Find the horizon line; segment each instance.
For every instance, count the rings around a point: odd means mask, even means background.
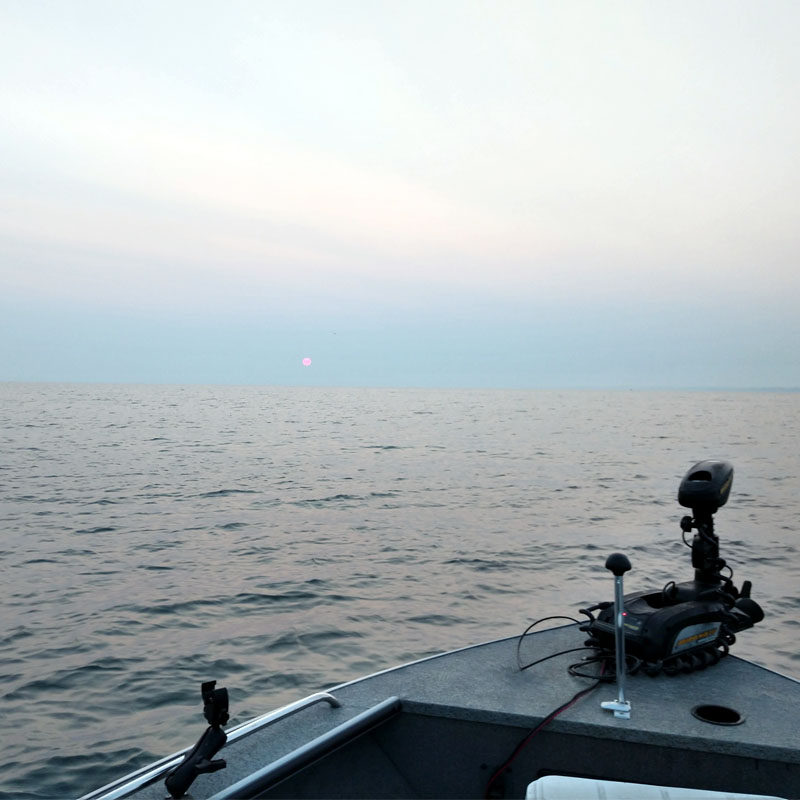
[[[800,393],[800,386],[699,386],[695,385],[677,386],[619,386],[603,385],[561,386],[553,385],[531,386],[428,385],[406,384],[368,384],[358,385],[336,384],[313,384],[309,383],[285,384],[191,381],[172,382],[164,381],[110,380],[0,379],[0,384],[92,386],[214,387],[244,388],[293,389],[362,389],[484,391],[547,391],[574,392],[593,391],[626,392],[630,391],[645,392],[711,392]]]

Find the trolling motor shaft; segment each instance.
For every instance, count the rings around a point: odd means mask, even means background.
[[[606,701],[601,703],[602,709],[611,710],[616,718],[630,719],[631,705],[625,697],[625,681],[626,677],[624,611],[623,574],[631,569],[630,561],[624,554],[614,553],[606,559],[605,567],[615,575],[614,617],[616,680],[618,695],[616,701]]]

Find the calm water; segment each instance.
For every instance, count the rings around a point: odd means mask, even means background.
[[[603,565],[607,553],[624,549],[634,565],[625,586],[628,591],[691,578],[690,554],[680,540],[677,486],[685,470],[700,458],[728,458],[737,469],[731,500],[717,515],[717,532],[738,584],[747,577],[768,617],[757,628],[741,634],[733,652],[800,678],[800,568],[797,557],[800,510],[800,394],[736,393],[539,392],[0,384],[0,595],[2,606],[0,673],[4,713],[0,797],[73,797],[195,740],[204,727],[198,683],[214,678],[231,691],[232,723],[241,721],[320,688],[427,654],[521,631],[533,619],[612,597],[612,583]]]

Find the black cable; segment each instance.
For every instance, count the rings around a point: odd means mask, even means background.
[[[580,662],[568,666],[568,673],[574,677],[595,679],[604,682],[611,682],[615,680],[615,674],[604,675],[606,663],[614,660],[614,655],[609,651],[602,650],[595,658],[586,658]],[[583,673],[578,668],[582,666],[599,662],[602,666],[601,676]]]
[[[551,654],[543,657],[537,660],[523,666],[520,666],[520,671],[527,669],[533,666],[555,657],[574,652],[585,650],[596,650],[596,648],[591,646],[582,646],[580,647],[572,648]],[[597,676],[589,676],[593,678]]]
[[[571,665],[569,672],[580,677],[594,678],[595,682],[590,686],[579,691],[569,700],[550,713],[520,741],[506,760],[493,774],[487,783],[485,796],[488,797],[493,785],[502,774],[508,768],[531,739],[558,716],[609,678],[604,677],[605,668],[609,655],[606,651],[600,651],[599,655],[592,659],[586,659],[583,663],[600,663],[601,667],[599,675],[585,675],[572,671],[580,665]],[[578,620],[568,616],[560,615],[554,615],[537,620],[529,625],[518,639],[516,651],[517,664],[520,670],[524,670],[548,660],[568,653],[589,650],[597,652],[598,648],[590,646],[571,648],[547,655],[525,665],[521,665],[520,652],[523,639],[535,626],[543,622],[558,619],[568,620],[576,624],[580,624]]]
[[[615,664],[615,654],[608,650],[600,649],[598,655],[593,658],[586,658],[579,662],[571,665],[567,668],[569,674],[575,677],[593,679],[599,680],[603,682],[614,682],[616,679],[615,673],[604,674],[606,665],[610,663]],[[643,661],[629,653],[625,654],[626,668],[626,675],[635,675],[642,666]],[[583,673],[577,668],[594,663],[601,663],[601,676]]]
[[[565,619],[577,624],[579,624],[579,621],[571,617],[562,615],[555,615],[539,619],[529,625],[518,639],[516,652],[517,664],[520,670],[528,668],[522,666],[520,658],[520,651],[522,642],[525,636],[537,625],[543,622],[558,619]]]

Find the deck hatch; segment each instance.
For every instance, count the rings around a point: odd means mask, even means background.
[[[693,708],[691,712],[693,716],[702,721],[718,725],[732,726],[742,724],[745,720],[744,716],[734,709],[724,706],[709,704],[701,704]]]

